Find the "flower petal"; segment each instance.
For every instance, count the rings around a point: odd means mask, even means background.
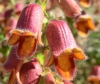
[[[28,57],[28,56],[33,54],[34,53],[36,49],[37,39],[32,36],[24,36],[26,37],[21,37],[21,39],[19,43],[17,51],[19,58],[23,58],[21,59]]]
[[[67,54],[66,56],[66,53],[63,53],[59,56],[58,57],[55,62],[56,69],[59,74],[66,80],[68,80],[66,81],[72,80],[75,75],[76,71],[75,62],[74,64],[74,59],[70,58]]]
[[[88,19],[86,23],[90,30],[94,30],[95,28],[95,27],[92,21],[91,17],[88,17]]]
[[[51,55],[49,60],[44,60],[46,61],[44,65],[47,67],[51,66],[54,62],[55,58],[54,59],[54,55]]]
[[[71,56],[76,59],[79,60],[83,60],[87,58],[84,54],[80,48],[73,48]]]
[[[14,45],[18,43],[20,39],[20,35],[14,34],[12,34],[7,43],[10,45]]]
[[[89,29],[85,27],[84,22],[78,22],[77,24],[78,34],[83,37],[86,37],[89,30]],[[83,27],[83,25],[84,25],[84,26]]]
[[[94,30],[95,28],[95,26],[93,22],[91,17],[89,15],[85,14],[86,15],[82,15],[77,18],[74,26],[77,30],[78,28],[78,32],[80,36],[85,37],[86,37],[89,30]]]

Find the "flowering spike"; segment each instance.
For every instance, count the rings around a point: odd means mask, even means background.
[[[43,45],[42,41],[41,40],[41,30],[43,21],[44,15],[42,8],[37,4],[28,4],[22,11],[17,24],[16,29],[12,30],[11,34],[12,32],[12,34],[8,41],[8,44],[15,45],[17,42],[18,44],[18,46],[17,53],[20,59],[21,58],[26,58],[33,54],[35,52],[37,44],[40,43],[38,44]],[[16,37],[17,39],[15,40],[14,38]],[[31,47],[28,46],[31,45]]]
[[[80,15],[82,10],[77,4],[75,1],[76,0],[55,0],[55,1],[61,8],[66,16],[73,18],[74,18]]]

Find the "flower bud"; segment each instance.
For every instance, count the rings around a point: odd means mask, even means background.
[[[75,75],[76,71],[76,67],[75,65],[74,58],[78,60],[82,60],[86,59],[86,57],[80,48],[77,46],[73,36],[68,26],[65,21],[61,20],[51,20],[47,26],[46,33],[47,38],[50,49],[50,54],[51,54],[50,58],[47,62],[46,64],[45,62],[45,66],[50,66],[54,63],[56,67],[57,72],[66,80],[72,80]]]
[[[77,4],[75,1],[76,0],[55,0],[55,1],[61,8],[66,16],[73,18],[74,18],[80,15],[82,10]]]
[[[48,73],[44,76],[44,80],[45,84],[56,84],[55,79],[53,77],[52,73],[48,72],[50,73]]]
[[[42,70],[42,69],[37,59],[35,59],[37,58],[33,59],[30,61],[23,64],[20,71],[20,79],[22,83],[23,84],[38,84],[39,81],[41,76]],[[17,84],[19,84],[18,82]]]
[[[11,33],[12,34],[8,41],[9,46],[10,45],[14,45],[18,44],[17,55],[18,53],[19,58],[25,59],[26,58],[33,54],[35,51],[37,46],[37,42],[38,43],[42,45],[41,38],[41,31],[44,15],[42,9],[39,5],[35,4],[28,4],[23,10],[20,16],[17,24],[16,29],[12,30]]]

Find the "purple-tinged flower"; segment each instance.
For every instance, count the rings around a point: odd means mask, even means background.
[[[53,73],[48,72],[44,77],[44,83],[47,84],[56,84],[55,80],[52,74]]]
[[[21,13],[23,9],[23,5],[21,3],[17,3],[16,5],[15,3],[15,9],[14,7],[15,14],[20,15],[20,13]]]
[[[42,72],[42,68],[39,63],[37,59],[35,58],[31,60],[30,61],[23,64],[20,71],[20,79],[22,83],[23,84],[38,84],[39,81],[41,77]],[[18,82],[17,84],[19,84]]]
[[[82,60],[86,59],[86,57],[80,48],[77,46],[73,36],[68,26],[65,21],[61,20],[51,20],[47,26],[46,33],[47,38],[50,49],[50,58],[47,62],[46,64],[45,62],[45,66],[52,66],[50,65],[55,64],[56,69],[57,71],[64,79],[70,81],[68,80],[72,80],[75,75],[76,71],[76,67],[75,65],[74,58],[78,60]]]
[[[20,58],[22,58],[23,59],[28,57],[34,53],[36,49],[37,45],[37,43],[41,44],[42,46],[43,44],[41,40],[41,31],[44,15],[42,8],[38,5],[36,4],[28,4],[23,10],[20,16],[17,24],[16,29],[12,30],[11,33],[12,34],[8,41],[8,44],[11,45],[15,45],[17,44],[18,46],[17,53],[19,57]]]
[[[5,72],[10,72],[11,73],[8,81],[8,84],[13,84],[13,82],[14,82],[16,77],[20,78],[16,75],[20,72],[19,71],[21,66],[24,60],[22,60],[18,59],[18,57],[16,53],[17,46],[13,46],[8,57],[4,63],[5,64],[0,65],[1,70]]]
[[[11,18],[11,20],[10,18],[6,25],[4,31],[5,29],[5,35],[7,39],[10,35],[9,34],[10,30],[14,29],[15,28],[17,24],[17,20],[15,18]]]
[[[88,76],[88,81],[92,83],[90,84],[99,84],[100,82],[100,66],[96,65],[97,66],[94,66],[89,77]]]
[[[77,17],[77,16],[81,15],[81,12],[82,10],[75,1],[76,0],[54,0],[61,8],[66,16],[73,18]]]

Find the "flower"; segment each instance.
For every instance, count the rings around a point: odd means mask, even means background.
[[[80,0],[79,3],[84,7],[90,7],[91,3],[91,1],[89,0]]]
[[[6,71],[9,72],[17,67],[17,65],[20,60],[19,58],[18,60],[18,57],[16,53],[17,46],[13,46],[8,57],[4,63],[3,66]]]
[[[53,64],[55,64],[56,69],[59,75],[60,75],[66,80],[68,80],[66,81],[72,80],[75,75],[76,71],[76,67],[75,65],[74,58],[78,60],[82,60],[86,59],[86,57],[80,48],[77,46],[73,36],[68,26],[65,21],[61,20],[51,20],[47,26],[46,33],[47,38],[50,49],[50,58],[49,60],[47,56],[46,58],[48,59],[46,63],[45,61],[45,66],[49,67],[50,66]]]
[[[64,81],[62,82],[65,84],[74,84],[72,82]]]
[[[17,3],[16,5],[15,3],[15,11],[14,9],[15,13],[15,14],[20,15],[20,14],[23,9],[23,5],[21,3]]]
[[[14,29],[15,28],[17,24],[17,20],[14,18],[10,18],[6,25],[4,29],[5,31],[5,35],[7,39],[10,35],[9,34],[10,30]]]
[[[56,84],[55,80],[51,72],[49,72],[44,76],[44,80],[45,84]]]
[[[10,76],[8,82],[8,84],[13,84],[17,76],[19,78],[17,74],[19,74],[19,72],[20,68],[23,63],[24,60],[22,60],[18,59],[16,52],[17,46],[13,46],[10,52],[8,57],[4,63],[5,64],[0,64],[0,70],[2,70],[4,72],[10,72]]]
[[[95,28],[94,24],[91,17],[89,15],[85,14],[84,14],[82,15],[81,15],[77,18],[76,19],[74,26],[78,31],[78,34],[83,37],[86,37],[88,32],[90,31],[88,30],[92,30],[92,32]]]
[[[23,64],[20,71],[20,79],[22,83],[23,84],[38,84],[39,81],[41,77],[42,72],[42,68],[39,63],[37,59],[35,58],[31,60],[30,61]],[[18,82],[17,84],[19,84]]]
[[[36,4],[28,4],[23,10],[20,16],[17,24],[16,29],[12,30],[11,32],[11,36],[8,41],[8,44],[11,45],[16,45],[18,46],[17,53],[20,59],[24,59],[28,57],[34,53],[36,49],[37,45],[38,42],[40,45],[44,45],[43,44],[41,40],[41,31],[44,15],[42,8],[38,5]]]
[[[13,12],[13,9],[11,8],[6,10],[0,14],[0,22],[6,24],[9,19],[11,16]]]
[[[92,83],[90,84],[96,84],[100,83],[100,66],[96,65],[95,65],[92,70],[90,75],[87,80],[89,80],[87,81]]]
[[[60,7],[63,11],[65,15],[69,17],[74,18],[80,15],[82,10],[77,4],[75,1],[76,0],[54,0]]]

